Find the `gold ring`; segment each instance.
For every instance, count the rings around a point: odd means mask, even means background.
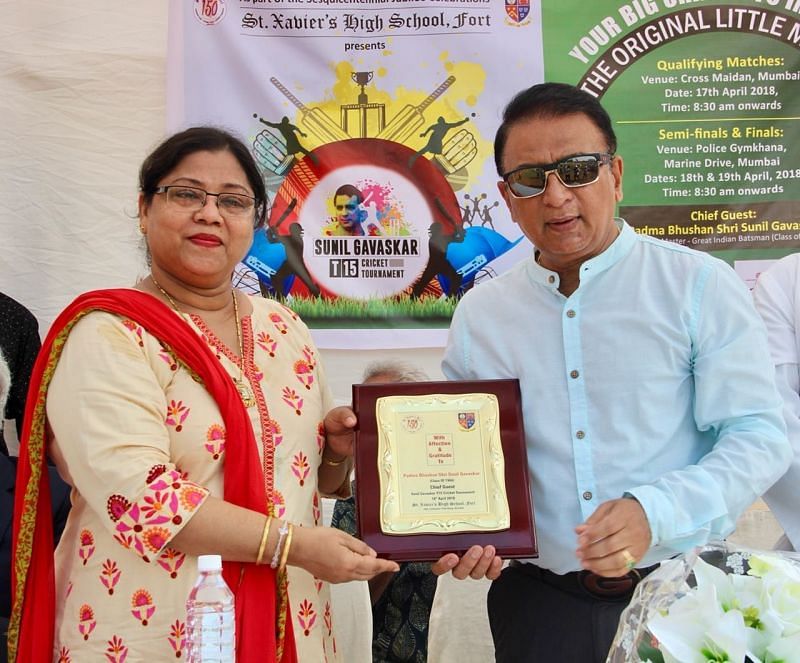
[[[624,559],[624,567],[629,571],[633,571],[636,565],[636,560],[630,553],[627,549],[622,549],[621,553]]]

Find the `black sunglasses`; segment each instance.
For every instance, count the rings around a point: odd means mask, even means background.
[[[607,153],[588,153],[575,155],[550,164],[540,165],[523,165],[503,175],[503,179],[512,195],[516,198],[530,198],[542,194],[545,190],[549,173],[555,172],[562,184],[567,187],[572,188],[582,187],[595,182],[599,179],[600,165],[612,163],[614,155]]]

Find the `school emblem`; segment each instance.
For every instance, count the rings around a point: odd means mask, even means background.
[[[423,427],[422,419],[418,416],[410,415],[402,418],[401,423],[402,427],[408,432],[412,433],[420,431]]]
[[[225,16],[227,7],[226,0],[194,0],[194,9],[196,18],[203,23],[207,25],[213,25],[219,23]]]
[[[530,0],[505,0],[505,9],[506,13],[511,20],[516,23],[521,23],[528,15],[530,11]]]
[[[458,412],[458,421],[459,425],[463,430],[468,431],[472,430],[475,425],[475,412]]]

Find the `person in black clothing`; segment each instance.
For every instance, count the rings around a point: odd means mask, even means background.
[[[17,301],[0,292],[0,350],[5,358],[10,374],[11,382],[3,418],[16,421],[17,438],[21,434],[26,398],[31,372],[41,344],[36,319],[30,311]],[[2,425],[0,425],[0,451],[4,455],[8,455],[8,447],[3,435]]]
[[[17,458],[0,453],[0,663],[6,663],[7,657],[6,636],[11,606],[11,569],[12,525]],[[53,467],[48,466],[54,527],[54,545],[58,542],[65,525],[70,506],[69,487],[61,479]],[[0,412],[6,406],[8,396],[13,392],[13,383],[8,365],[0,351]],[[6,337],[0,337],[1,342]]]

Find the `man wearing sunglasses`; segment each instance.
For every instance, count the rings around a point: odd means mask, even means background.
[[[763,328],[742,282],[726,264],[706,254],[638,234],[614,213],[622,195],[623,163],[609,116],[594,97],[570,85],[546,82],[519,93],[507,106],[494,143],[500,191],[512,217],[535,247],[531,258],[497,278],[485,282],[465,294],[453,318],[442,370],[451,379],[519,378],[540,557],[512,561],[489,591],[488,607],[497,661],[605,661],[621,614],[636,584],[663,560],[731,532],[739,514],[785,472],[790,455]]]

